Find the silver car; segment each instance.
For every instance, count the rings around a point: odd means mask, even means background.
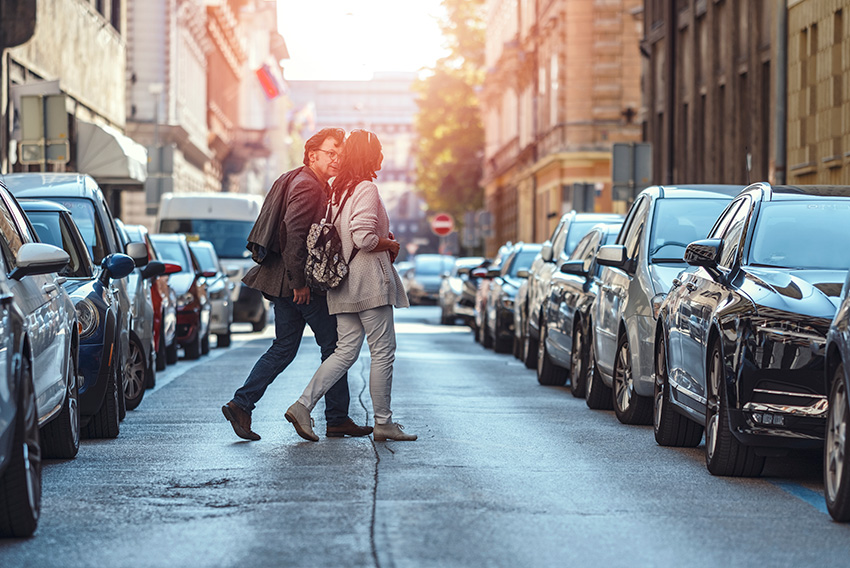
[[[588,327],[592,330],[591,352],[585,380],[587,405],[592,408],[613,408],[619,420],[627,424],[651,424],[655,388],[654,379],[654,333],[660,306],[674,279],[687,266],[682,256],[689,242],[705,238],[721,211],[744,186],[707,186],[650,187],[640,193],[630,209],[614,244],[600,247],[597,256],[597,263],[603,267],[600,277],[598,294],[591,308],[592,320]]]
[[[234,286],[223,269],[212,242],[201,240],[194,241],[190,239],[189,246],[201,266],[206,282],[208,298],[210,303],[210,333],[216,335],[217,341],[217,347],[228,347],[231,342],[231,327],[234,317],[234,307],[231,298]]]

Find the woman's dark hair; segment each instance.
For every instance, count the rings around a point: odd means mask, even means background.
[[[382,146],[376,135],[370,131],[357,129],[351,132],[346,142],[340,158],[339,171],[333,182],[333,200],[338,203],[346,193],[352,191],[355,186],[363,181],[372,181],[377,177],[376,172],[380,166],[382,158]]]
[[[339,145],[343,145],[345,138],[345,130],[341,128],[324,128],[309,138],[305,144],[303,162],[305,166],[310,166],[309,153],[318,150],[328,137],[331,137],[335,139]]]

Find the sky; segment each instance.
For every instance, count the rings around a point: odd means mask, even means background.
[[[286,43],[291,59],[282,61],[286,80],[369,80],[374,72],[395,71],[419,71],[422,67],[430,66],[447,52],[437,23],[442,11],[439,0],[277,0],[278,28]]]

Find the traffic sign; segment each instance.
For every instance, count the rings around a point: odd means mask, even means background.
[[[431,230],[437,235],[442,237],[451,234],[454,229],[454,224],[453,217],[446,213],[439,213],[431,220]]]

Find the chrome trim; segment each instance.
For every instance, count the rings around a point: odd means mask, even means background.
[[[808,394],[796,393],[763,389],[754,388],[753,392],[763,393],[768,394],[775,395],[788,396],[808,398],[813,398],[827,400],[827,397],[822,395]]]
[[[707,404],[707,399],[683,387],[676,381],[668,377],[668,383],[677,391],[702,404]]]
[[[812,405],[806,406],[799,406],[776,404],[747,402],[743,407],[743,410],[749,412],[764,412],[785,414],[795,416],[813,418],[821,418],[825,419],[828,411],[828,400],[822,398]]]
[[[779,337],[785,340],[801,340],[810,342],[821,347],[825,345],[826,341],[825,337],[811,333],[807,333],[761,325],[756,326],[756,330],[765,334]]]

